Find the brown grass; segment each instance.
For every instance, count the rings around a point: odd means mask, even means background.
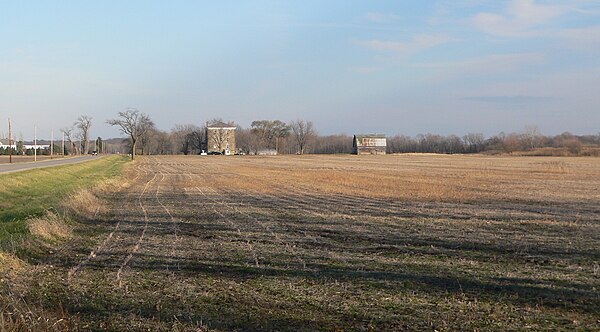
[[[111,178],[100,182],[93,187],[80,189],[73,194],[69,196],[69,198],[64,204],[65,209],[81,218],[88,219],[93,218],[100,214],[108,212],[107,202],[100,197],[126,189],[126,188],[132,184],[130,180]]]
[[[78,215],[86,218],[90,218],[100,213],[100,210],[103,210],[103,205],[101,201],[95,195],[92,190],[88,189],[81,189],[74,194],[70,195],[68,202],[66,202],[68,209]]]
[[[28,222],[29,229],[31,234],[46,241],[65,240],[72,236],[72,227],[66,223],[64,217],[60,216],[56,213],[48,211],[44,216],[30,219]]]
[[[594,185],[598,185],[596,164],[599,160],[592,158],[568,158],[546,157],[515,158],[507,157],[424,155],[400,155],[381,158],[368,156],[354,157],[304,157],[295,164],[294,157],[280,157],[272,162],[243,163],[235,161],[223,163],[219,172],[230,172],[234,175],[207,179],[217,187],[233,187],[267,193],[274,193],[278,185],[299,186],[325,194],[357,195],[376,198],[430,200],[449,202],[466,202],[491,201],[526,195],[537,200],[547,200],[549,195],[574,200],[586,199],[580,193],[593,191]]]
[[[72,324],[92,329],[199,330],[535,330],[594,330],[599,320],[599,261],[600,166],[595,158],[514,157],[402,155],[384,156],[179,157],[140,157],[126,172],[127,181],[106,184],[77,198],[77,209],[100,204],[107,209],[77,226],[66,250],[47,257],[47,261],[36,268],[27,289],[18,293],[26,301]],[[66,315],[51,310],[63,306]]]
[[[0,252],[0,278],[5,275],[11,273],[17,272],[22,270],[26,265],[22,260],[12,254]]]

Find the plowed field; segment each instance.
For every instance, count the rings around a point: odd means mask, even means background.
[[[213,156],[141,157],[130,165],[122,187],[99,195],[104,204],[76,229],[76,238],[37,268],[23,299],[63,313],[74,329],[251,330],[429,330],[600,329],[600,158],[562,158],[404,155],[363,157],[333,156],[229,157]]]

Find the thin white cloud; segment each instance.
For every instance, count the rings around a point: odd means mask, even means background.
[[[513,0],[508,7],[508,13],[512,15],[515,21],[527,26],[531,26],[545,23],[563,14],[570,9],[567,7],[552,5],[541,5],[535,4],[534,0]]]
[[[392,13],[382,13],[370,12],[365,15],[366,19],[373,22],[380,23],[386,23],[399,20],[400,16],[397,15]]]
[[[487,74],[513,72],[525,66],[539,64],[545,62],[545,55],[537,53],[518,53],[516,54],[499,54],[491,55],[479,58],[474,58],[461,61],[434,63],[430,63],[415,65],[418,67],[425,68],[429,68],[441,70],[446,70],[450,73],[456,73],[462,76],[466,74]]]
[[[495,0],[438,0],[433,6],[433,14],[426,19],[426,22],[431,25],[449,24],[455,24],[459,22],[462,24],[465,18],[463,13],[470,10],[475,7],[479,7],[485,5],[489,5],[489,2]]]
[[[364,74],[369,74],[377,72],[381,70],[381,68],[377,67],[352,67],[350,70],[355,73]]]
[[[527,80],[515,80],[507,82],[494,82],[487,85],[483,85],[465,93],[466,96],[491,95],[504,95],[509,96],[514,95],[545,96],[569,101],[581,105],[585,105],[585,108],[593,108],[600,100],[600,96],[597,92],[597,88],[600,84],[600,67],[591,67],[580,70],[567,72],[552,72],[533,77]]]
[[[594,26],[590,27],[573,29],[565,29],[559,32],[558,36],[564,39],[571,49],[576,49],[586,51],[600,51],[600,26]]]
[[[370,40],[362,43],[367,47],[374,50],[392,52],[403,55],[414,53],[440,45],[460,41],[453,37],[438,35],[417,35],[412,37],[410,41],[406,42],[377,40]]]
[[[483,12],[475,15],[472,20],[475,27],[490,35],[505,37],[531,37],[539,35],[539,31],[535,31],[537,27],[549,23],[554,19],[572,10],[572,8],[565,6],[536,4],[534,0],[512,0],[505,9],[503,13],[495,13]]]
[[[502,95],[501,96],[495,95],[485,95],[483,96],[475,96],[463,97],[462,100],[470,101],[475,102],[492,103],[499,104],[528,104],[535,103],[550,102],[558,100],[560,98],[548,96],[539,96],[517,95],[512,95],[508,96]]]

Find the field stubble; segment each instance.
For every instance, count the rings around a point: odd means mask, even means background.
[[[454,330],[561,329],[596,329],[600,321],[600,220],[600,163],[594,158],[521,158],[470,156],[412,156],[360,157],[326,156],[246,157],[141,157],[131,165],[123,183],[94,192],[104,202],[75,231],[77,238],[69,249],[49,256],[46,265],[39,266],[31,288],[24,291],[23,298],[38,305],[68,312],[71,327],[87,329],[241,330],[395,330],[450,329]]]

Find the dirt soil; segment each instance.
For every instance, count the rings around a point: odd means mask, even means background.
[[[122,186],[98,194],[104,205],[74,230],[74,239],[39,263],[22,289],[15,290],[28,303],[59,314],[66,328],[89,330],[330,330],[591,330],[600,328],[600,158],[507,157],[410,155],[406,156],[290,156],[268,157],[181,156],[141,157],[130,166]]]

